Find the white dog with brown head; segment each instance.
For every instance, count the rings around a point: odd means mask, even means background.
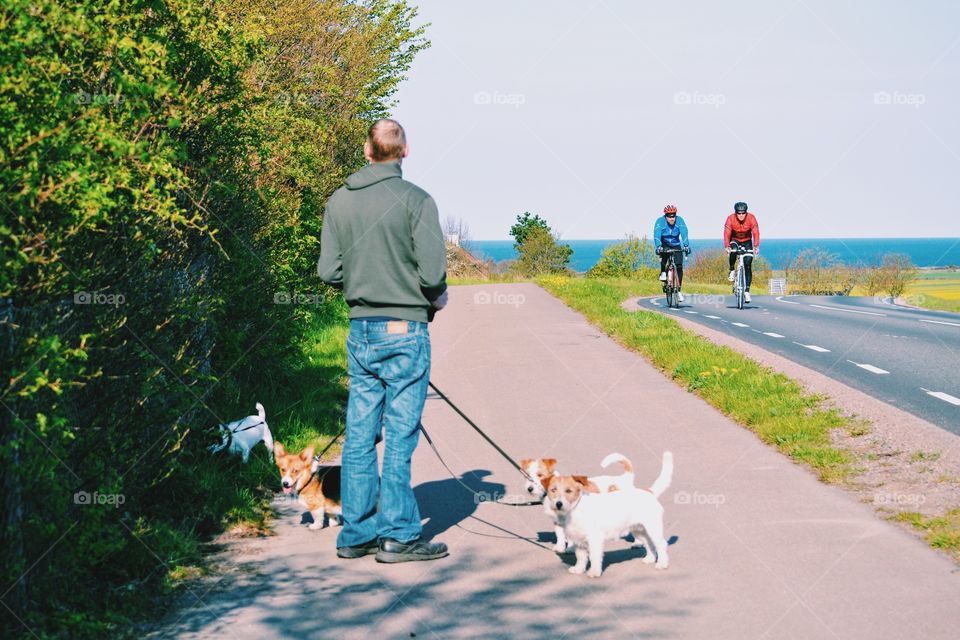
[[[649,490],[631,488],[605,493],[586,476],[558,476],[550,478],[544,502],[548,511],[563,529],[567,540],[575,546],[577,562],[569,571],[576,574],[585,573],[591,577],[599,577],[602,572],[605,540],[616,540],[630,532],[638,542],[642,539],[646,544],[645,563],[656,562],[657,569],[667,569],[669,562],[667,542],[664,537],[663,516],[664,510],[658,499],[671,483],[673,470],[673,460],[671,452],[664,452],[661,473]]]

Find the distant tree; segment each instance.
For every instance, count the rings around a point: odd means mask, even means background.
[[[538,215],[532,214],[527,211],[522,214],[517,216],[517,222],[510,228],[510,235],[515,239],[515,248],[518,252],[530,233],[535,229],[541,229],[550,232],[551,230],[547,222]]]
[[[884,256],[880,266],[876,268],[868,270],[864,278],[864,285],[867,295],[875,295],[882,292],[895,298],[901,296],[909,284],[916,280],[919,274],[908,255],[891,253]]]
[[[729,258],[725,250],[721,247],[700,250],[693,254],[689,264],[685,269],[684,277],[685,281],[707,284],[728,284]],[[770,278],[772,274],[770,263],[761,255],[755,257],[752,264],[753,282],[764,282]]]
[[[468,223],[462,218],[455,218],[449,215],[444,221],[443,229],[445,236],[456,236],[458,244],[462,245],[468,242],[472,239]]]
[[[838,256],[818,248],[811,248],[800,252],[785,270],[790,292],[814,295],[849,295],[854,286],[862,279],[862,272],[841,262]]]
[[[524,241],[519,248],[520,257],[513,266],[515,271],[521,275],[533,277],[550,273],[559,273],[564,272],[572,254],[572,248],[568,245],[560,244],[557,237],[547,229],[538,226],[529,230]]]

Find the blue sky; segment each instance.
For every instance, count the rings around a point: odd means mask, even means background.
[[[541,215],[566,239],[618,238],[630,233],[649,235],[664,203],[676,203],[696,239],[718,236],[735,200],[746,200],[758,217],[765,237],[835,237],[960,236],[960,18],[960,2],[866,1],[643,2],[623,0],[485,0],[481,2],[412,0],[434,46],[419,55],[398,94],[394,115],[407,129],[412,154],[404,163],[405,177],[427,189],[437,200],[442,215],[465,219],[474,239],[506,239],[517,214],[527,210]]]

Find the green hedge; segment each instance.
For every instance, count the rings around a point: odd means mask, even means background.
[[[314,278],[323,203],[345,176],[363,164],[360,149],[369,123],[387,113],[392,95],[417,52],[427,46],[421,29],[411,26],[416,13],[401,0],[339,1],[67,0],[7,0],[0,12],[0,177],[4,194],[0,227],[0,470],[5,499],[2,528],[0,635],[99,636],[122,629],[178,568],[199,561],[199,540],[220,529],[232,510],[257,500],[245,487],[257,473],[220,465],[205,454],[216,424],[248,414],[268,385],[282,384],[309,320],[341,312],[324,309],[338,302]]]

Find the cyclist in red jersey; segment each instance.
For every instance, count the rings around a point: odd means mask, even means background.
[[[759,226],[756,217],[748,211],[748,205],[744,202],[738,202],[734,205],[735,211],[727,217],[724,227],[724,244],[729,256],[729,265],[730,271],[728,279],[732,282],[735,276],[734,270],[737,257],[736,250],[737,246],[753,251],[755,256],[759,254],[760,236]],[[745,302],[750,302],[750,288],[752,280],[752,255],[744,255],[744,262],[746,281]]]

